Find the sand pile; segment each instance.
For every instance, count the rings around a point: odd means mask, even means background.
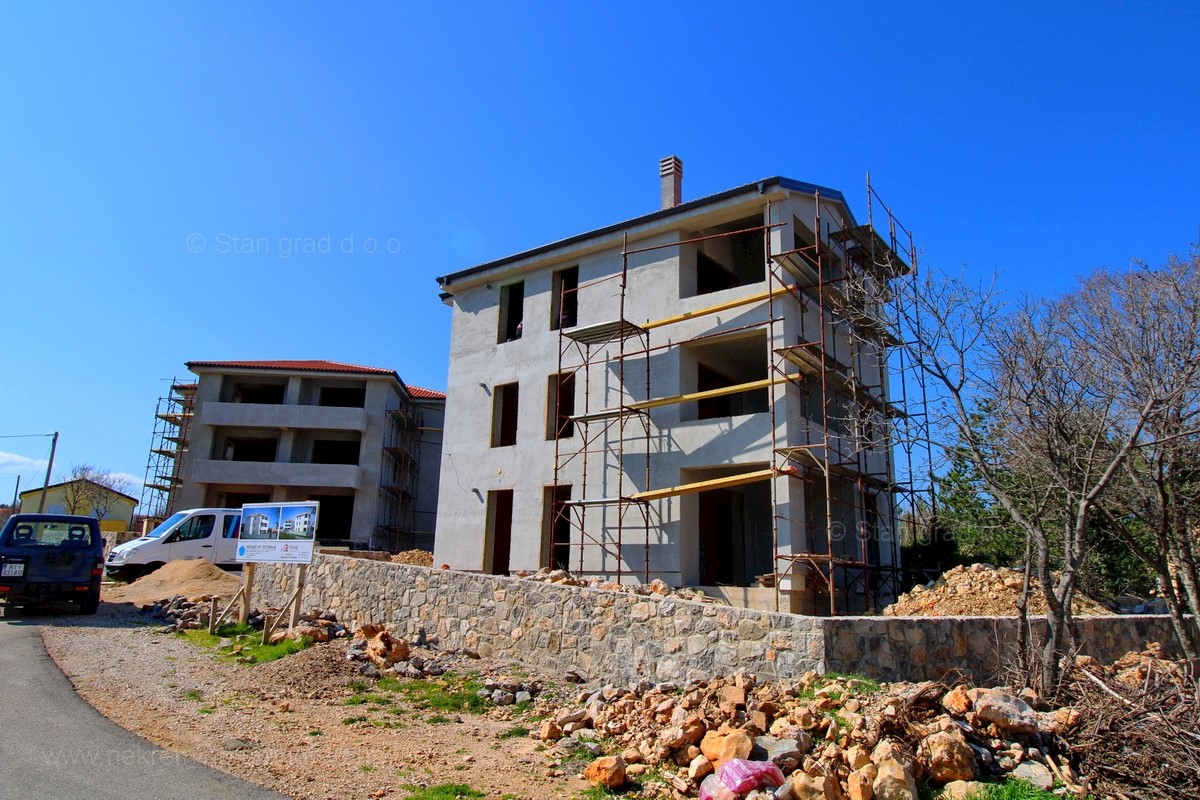
[[[225,598],[232,597],[239,587],[242,580],[238,574],[226,572],[204,559],[173,561],[127,585],[119,586],[105,586],[101,598],[107,602],[145,604],[180,595],[192,598],[204,595],[214,595]]]
[[[427,551],[419,550],[410,550],[398,553],[391,556],[391,561],[397,563],[430,567],[433,565],[433,554]]]
[[[1008,616],[1017,614],[1017,603],[1022,590],[1023,574],[1013,569],[992,567],[984,564],[954,567],[946,572],[931,587],[917,586],[881,612],[890,616]],[[1074,600],[1073,613],[1077,615],[1112,614],[1108,608],[1077,593]],[[1035,581],[1027,610],[1032,614],[1044,614],[1047,608]]]

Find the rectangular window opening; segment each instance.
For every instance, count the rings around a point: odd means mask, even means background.
[[[757,215],[699,231],[687,237],[713,237],[695,244],[694,281],[686,280],[681,282],[682,296],[701,295],[765,281],[765,254],[761,216]]]
[[[284,403],[286,384],[262,384],[234,383],[232,401],[237,403],[278,405]]]
[[[524,282],[517,282],[500,287],[498,344],[522,338],[523,328]]]
[[[565,329],[575,327],[577,323],[579,269],[577,265],[569,268],[557,271],[553,274],[551,304],[551,330]]]
[[[496,385],[493,390],[493,411],[491,447],[497,447],[516,445],[518,412],[518,383]]]
[[[353,387],[327,387],[320,387],[318,405],[326,407],[344,407],[363,408],[365,404],[365,386]]]
[[[769,371],[766,331],[757,331],[747,335],[733,336],[684,346],[681,353],[681,393],[716,392],[711,396],[701,398],[682,405],[680,410],[681,420],[698,420],[717,419],[766,412],[769,407],[769,391],[767,387],[727,392],[723,390],[766,379]]]
[[[575,412],[575,373],[560,373],[549,376],[547,394],[547,427],[546,440],[569,438],[574,435],[574,424],[571,418]]]

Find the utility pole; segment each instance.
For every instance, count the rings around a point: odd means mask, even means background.
[[[16,513],[18,500],[19,500],[19,492],[20,480],[21,476],[18,474],[16,477],[16,487],[14,490],[14,497],[12,505],[13,513]]]
[[[45,505],[47,490],[51,477],[59,433],[57,431],[52,434],[52,445],[43,488],[39,502],[38,513],[43,513]]]

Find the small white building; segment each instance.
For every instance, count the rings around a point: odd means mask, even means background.
[[[452,308],[451,349],[435,563],[496,574],[552,567],[615,580],[711,587],[739,603],[811,612],[865,608],[890,599],[899,562],[893,495],[886,313],[888,282],[909,271],[893,246],[855,218],[841,192],[777,176],[686,203],[681,202],[681,164],[674,157],[661,162],[661,210],[438,278],[445,302]]]

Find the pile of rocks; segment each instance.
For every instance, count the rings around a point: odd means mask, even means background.
[[[935,581],[914,588],[881,612],[889,616],[1015,616],[1024,581],[1024,573],[1019,569],[997,568],[987,564],[979,563],[951,568]],[[1076,592],[1073,605],[1074,615],[1100,615],[1113,613],[1107,607]],[[1027,611],[1032,614],[1044,614],[1047,608],[1036,580],[1032,587]]]
[[[656,579],[647,584],[626,584],[595,578],[590,579],[573,576],[567,570],[542,568],[536,572],[513,572],[514,576],[528,580],[565,586],[570,586],[623,592],[643,596],[669,596],[684,600],[715,603],[720,601],[707,595],[698,589],[672,587],[661,580]]]
[[[1081,720],[1074,709],[1035,711],[1032,696],[1018,697],[1004,690],[945,686],[930,682],[879,687],[853,678],[826,679],[809,672],[799,682],[759,684],[751,674],[689,683],[685,686],[643,684],[583,692],[573,705],[558,710],[535,734],[556,746],[559,768],[582,752],[592,753],[598,737],[617,742],[620,754],[606,756],[584,775],[590,782],[612,787],[655,770],[667,795],[694,797],[704,779],[734,760],[773,762],[787,781],[780,787],[770,785],[771,794],[716,794],[722,797],[763,797],[832,800],[917,800],[920,781],[945,788],[945,797],[964,797],[982,787],[977,782],[1016,776],[1043,788],[1052,787],[1055,777],[1069,785],[1077,781],[1063,753],[1062,736]]]
[[[185,630],[207,628],[209,620],[209,609],[212,595],[200,595],[190,598],[183,595],[176,595],[169,598],[165,598],[153,603],[141,604],[140,610],[156,618],[166,620],[166,624],[158,630],[163,633],[171,633]],[[258,616],[258,626],[261,627],[262,615]]]
[[[140,606],[141,611],[167,621],[158,632],[171,633],[196,629],[207,629],[209,623],[212,595],[201,595],[190,597],[176,596]],[[328,610],[312,610],[299,615],[299,625],[289,630],[276,630],[271,637],[271,642],[276,643],[287,638],[297,639],[306,638],[311,642],[318,643],[348,636],[348,630],[338,622],[336,614]],[[247,621],[251,628],[261,630],[269,617],[279,614],[279,609],[254,610],[250,614]]]

